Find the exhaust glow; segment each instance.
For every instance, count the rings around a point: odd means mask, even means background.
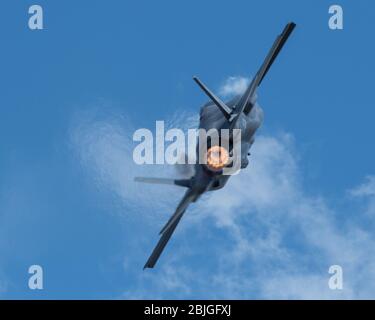
[[[229,154],[227,150],[223,147],[219,146],[214,146],[207,150],[207,165],[210,169],[214,171],[218,171],[222,169],[229,164]]]

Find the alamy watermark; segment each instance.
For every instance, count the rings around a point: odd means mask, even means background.
[[[203,129],[187,129],[187,136],[184,131],[180,129],[174,128],[165,131],[164,121],[156,121],[155,137],[151,130],[144,128],[136,130],[133,135],[133,141],[138,143],[133,151],[133,159],[135,163],[139,165],[148,164],[202,164],[212,171],[220,172],[224,175],[233,175],[238,173],[241,167],[241,129],[211,129],[207,130]]]
[[[343,270],[341,266],[339,265],[333,265],[329,267],[328,273],[332,275],[329,279],[328,283],[328,287],[332,290],[342,290],[343,288]]]
[[[31,276],[29,279],[28,284],[29,289],[34,290],[42,290],[43,288],[43,268],[39,265],[31,265],[28,270],[28,273],[32,275]]]
[[[331,5],[328,10],[328,13],[331,14],[331,15],[328,21],[328,25],[331,30],[343,30],[344,26],[343,10],[342,6],[335,4],[336,5]]]
[[[41,30],[44,28],[43,25],[43,8],[39,5],[31,5],[28,10],[28,12],[31,16],[29,18],[28,23],[28,27],[32,30]]]

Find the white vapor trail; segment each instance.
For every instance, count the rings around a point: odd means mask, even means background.
[[[261,135],[256,138],[252,151],[249,167],[231,178],[224,189],[207,194],[196,204],[190,207],[172,240],[173,250],[167,249],[155,269],[150,272],[140,273],[133,270],[125,270],[133,273],[135,284],[124,293],[123,298],[233,298],[317,299],[375,298],[375,235],[359,223],[349,220],[351,215],[340,214],[327,196],[311,194],[305,190],[296,144],[291,134],[283,133],[275,136]],[[71,132],[71,140],[83,166],[100,190],[109,189],[118,197],[124,206],[132,208],[128,214],[142,213],[146,220],[159,221],[153,217],[166,219],[173,211],[183,191],[176,187],[139,185],[133,182],[133,176],[175,176],[174,170],[168,166],[136,166],[132,160],[133,143],[131,137],[135,126],[129,121],[107,118],[100,120],[88,117],[79,117]],[[349,192],[348,201],[354,197],[363,198],[368,202],[365,208],[362,203],[355,208],[358,217],[364,216],[373,223],[375,209],[375,178],[370,175],[361,186],[355,187]],[[328,267],[334,264],[342,266],[344,274],[344,289],[333,291],[328,288]],[[230,78],[220,92],[225,95],[242,93],[249,80],[242,78]],[[186,113],[172,120],[174,128],[196,124],[196,120],[188,122]],[[126,261],[133,259],[128,250]],[[142,251],[148,251],[149,247],[143,246]]]

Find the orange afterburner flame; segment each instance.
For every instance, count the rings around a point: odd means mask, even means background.
[[[229,155],[228,151],[224,148],[220,146],[213,146],[207,150],[207,165],[211,170],[218,171],[224,168],[229,162]]]

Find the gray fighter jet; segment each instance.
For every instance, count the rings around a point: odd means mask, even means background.
[[[228,129],[229,135],[228,151],[220,145],[211,145],[209,140],[207,143],[206,148],[207,163],[203,164],[198,163],[194,164],[195,173],[190,179],[176,179],[150,178],[136,177],[135,181],[148,183],[171,184],[187,188],[186,192],[179,204],[175,212],[160,232],[161,237],[157,245],[143,268],[153,268],[175,229],[190,203],[195,202],[204,192],[220,189],[224,187],[230,176],[223,173],[224,168],[233,165],[227,161],[233,153],[235,147],[235,140],[233,135],[234,129],[240,129],[240,141],[241,145],[240,160],[240,168],[247,168],[248,162],[249,150],[254,141],[254,136],[255,132],[261,124],[262,120],[262,112],[256,101],[257,100],[256,91],[279,53],[295,27],[295,23],[291,22],[285,26],[283,31],[276,39],[274,43],[260,68],[242,96],[238,96],[225,103],[211,91],[196,77],[193,78],[211,100],[201,108],[199,128],[207,130],[214,128],[220,132],[223,129]],[[199,152],[199,144],[196,151]]]

